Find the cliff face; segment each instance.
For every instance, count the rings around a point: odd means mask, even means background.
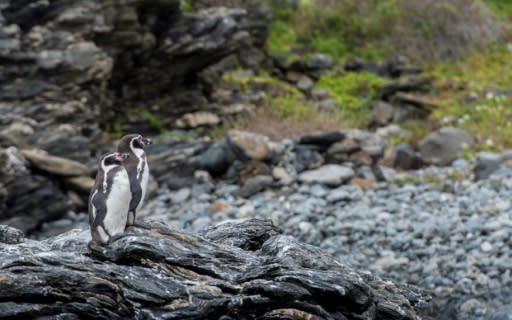
[[[0,218],[17,217],[16,225],[27,231],[46,220],[55,218],[69,210],[83,205],[79,197],[70,193],[86,194],[91,184],[89,177],[94,168],[102,133],[103,128],[117,131],[146,133],[151,130],[147,116],[159,119],[163,125],[173,123],[180,114],[204,108],[210,104],[212,84],[224,68],[238,63],[246,66],[265,56],[262,52],[271,11],[262,7],[252,6],[237,9],[209,8],[192,15],[181,13],[179,0],[89,1],[77,0],[55,1],[25,1],[11,0],[0,3],[0,114],[0,164],[2,168],[0,188]],[[63,164],[77,168],[78,162],[88,164],[88,168],[66,173],[59,169]],[[34,159],[23,151],[33,148],[42,149],[49,154],[40,153]],[[27,213],[35,203],[53,213]],[[53,162],[53,170],[39,162]],[[214,65],[225,58],[232,62]]]

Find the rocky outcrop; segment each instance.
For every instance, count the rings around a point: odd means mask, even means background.
[[[267,221],[250,220],[240,223],[225,223],[204,231],[203,237],[184,233],[155,224],[148,229],[131,229],[107,247],[92,245],[87,249],[88,231],[75,230],[41,242],[30,240],[17,244],[0,244],[0,290],[2,297],[0,304],[0,318],[12,318],[53,317],[119,319],[125,318],[144,319],[403,319],[421,319],[419,313],[431,299],[415,287],[385,281],[371,274],[353,270],[314,247],[300,243],[287,236],[280,235],[280,230]]]
[[[271,14],[265,7],[248,5],[240,8],[210,8],[191,14],[182,14],[179,0],[133,1],[110,0],[106,1],[9,1],[0,2],[0,108],[0,137],[2,180],[0,186],[0,221],[12,224],[28,232],[41,224],[72,211],[83,210],[99,155],[112,147],[102,131],[152,133],[164,128],[214,125],[223,120],[215,114],[225,117],[241,111],[233,104],[226,105],[226,112],[211,100],[212,85],[224,69],[237,64],[251,69],[265,57],[262,51]],[[167,181],[169,176],[156,168],[158,182]],[[162,151],[157,158],[164,159],[170,155]],[[206,112],[214,107],[216,113]],[[171,161],[170,166],[180,161]]]

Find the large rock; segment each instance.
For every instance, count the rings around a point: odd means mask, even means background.
[[[160,319],[342,319],[421,320],[420,311],[427,307],[430,297],[414,287],[385,281],[374,275],[353,270],[315,247],[298,242],[290,237],[279,235],[280,231],[268,221],[250,220],[240,223],[226,223],[202,232],[203,237],[184,233],[157,225],[148,226],[151,230],[132,228],[108,246],[87,245],[90,236],[88,231],[75,230],[41,242],[29,241],[18,244],[0,246],[1,295],[0,318],[31,318]]]
[[[198,163],[199,167],[213,174],[217,175],[225,173],[228,169],[235,161],[246,162],[251,160],[256,161],[274,162],[282,151],[283,147],[279,144],[271,141],[268,137],[253,132],[236,130],[230,130],[225,138],[221,139],[211,146],[202,154],[198,158]]]
[[[443,166],[449,164],[454,160],[463,155],[464,149],[472,146],[472,139],[464,130],[451,127],[446,127],[440,129],[421,140],[418,144],[419,151],[423,159],[430,163]]]

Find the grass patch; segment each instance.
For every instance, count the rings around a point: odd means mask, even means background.
[[[499,39],[502,34],[500,23],[487,8],[481,0],[475,0],[470,3],[466,0],[429,0],[421,1],[399,0],[312,0],[299,2],[298,8],[293,8],[285,1],[272,1],[274,17],[270,27],[270,34],[268,46],[271,53],[299,53],[305,55],[314,52],[324,53],[340,61],[354,55],[373,60],[377,59],[381,60],[398,53],[417,61],[454,59],[474,50],[486,47],[491,42]],[[497,11],[503,11],[503,16],[509,16],[512,4],[507,0],[488,0],[486,3]]]
[[[341,73],[333,72],[321,77],[316,84],[316,88],[321,88],[328,89],[332,97],[336,100],[340,107],[340,111],[344,116],[355,128],[363,125],[366,118],[370,111],[368,104],[376,96],[378,88],[386,84],[388,80],[367,72],[347,72]]]
[[[431,117],[434,120],[440,120],[447,116],[456,116],[458,120],[456,125],[467,131],[476,140],[475,151],[493,151],[512,147],[512,94],[511,90],[512,80],[512,74],[504,70],[512,70],[512,52],[503,47],[495,46],[489,50],[472,54],[460,61],[449,64],[445,63],[429,66],[435,79],[435,86],[438,92],[441,107],[434,111]]]
[[[512,20],[512,1],[508,0],[486,0],[484,1],[487,5],[497,16],[505,19]]]

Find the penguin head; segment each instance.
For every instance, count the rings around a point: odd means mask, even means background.
[[[123,161],[128,158],[129,155],[125,153],[114,152],[110,152],[105,154],[101,157],[101,167],[104,168],[108,168],[112,166],[118,166],[122,165]]]
[[[121,152],[129,152],[130,150],[139,149],[144,149],[145,146],[148,145],[152,144],[152,140],[148,138],[144,138],[142,135],[138,134],[130,134],[122,137],[119,143],[118,147],[118,151]]]

